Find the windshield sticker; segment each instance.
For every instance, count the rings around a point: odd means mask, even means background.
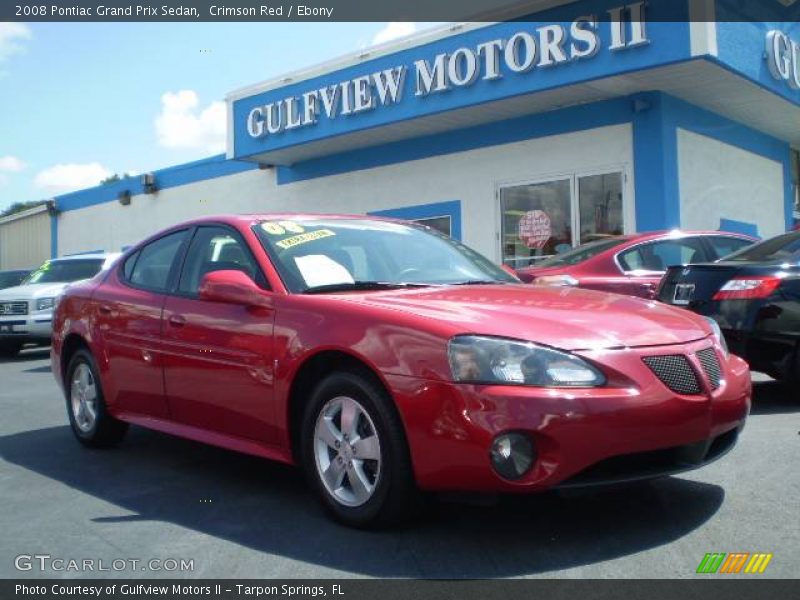
[[[337,235],[334,232],[328,229],[321,229],[315,231],[303,233],[298,235],[281,240],[275,243],[276,246],[284,250],[312,241]]]
[[[336,284],[350,284],[354,283],[353,277],[346,267],[325,255],[307,255],[295,257],[294,260],[307,286],[313,287]]]
[[[301,234],[305,232],[305,229],[297,223],[292,221],[280,221],[278,222],[265,222],[261,224],[262,229],[267,233],[271,235],[284,235],[287,233]]]

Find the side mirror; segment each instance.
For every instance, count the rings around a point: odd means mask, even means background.
[[[202,278],[199,290],[199,296],[201,300],[246,306],[253,306],[266,307],[271,305],[269,298],[255,283],[251,278],[242,271],[234,270],[221,270],[208,273]]]

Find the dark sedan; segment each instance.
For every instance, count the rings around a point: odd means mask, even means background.
[[[766,240],[735,253],[715,263],[669,268],[658,291],[658,298],[663,302],[688,308],[693,311],[713,318],[718,322],[732,352],[745,358],[754,369],[795,385],[800,383],[800,232],[791,232]]]

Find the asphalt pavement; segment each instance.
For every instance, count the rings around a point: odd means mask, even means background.
[[[428,578],[541,577],[594,578],[797,577],[800,559],[800,393],[757,377],[753,412],[736,448],[720,461],[691,473],[636,486],[502,499],[493,505],[438,501],[416,522],[396,531],[360,532],[334,524],[324,515],[296,469],[134,427],[122,445],[112,450],[89,450],[76,443],[68,427],[63,398],[50,372],[48,350],[25,350],[19,358],[0,362],[0,577],[210,577],[255,578],[421,577]],[[695,570],[706,552],[772,552],[767,570],[761,575],[696,575]]]

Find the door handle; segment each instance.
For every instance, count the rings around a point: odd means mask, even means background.
[[[184,326],[186,322],[186,318],[181,315],[173,314],[168,319],[169,324],[175,327],[180,327]]]
[[[111,306],[110,306],[106,304],[100,304],[98,308],[99,312],[106,315],[111,314],[112,310]]]

